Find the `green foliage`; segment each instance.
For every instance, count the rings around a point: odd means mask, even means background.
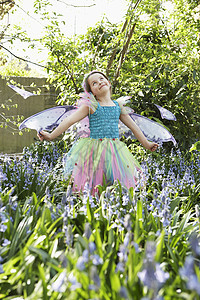
[[[19,59],[15,59],[13,60],[12,60],[8,63],[3,64],[2,67],[0,64],[0,72],[2,76],[13,76],[18,77],[16,76],[25,77],[41,77],[39,73],[35,70],[31,69],[26,62],[18,60]]]
[[[194,143],[190,149],[190,153],[192,151],[198,150],[196,151],[200,151],[200,141],[197,141],[195,144]]]

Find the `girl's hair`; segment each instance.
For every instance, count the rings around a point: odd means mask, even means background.
[[[98,73],[102,75],[108,80],[109,80],[107,76],[102,72],[97,70],[94,70],[92,71],[88,74],[85,75],[83,82],[83,87],[85,91],[90,92],[91,92],[91,90],[88,80],[91,75]]]

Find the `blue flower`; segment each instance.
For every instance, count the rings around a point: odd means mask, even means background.
[[[156,263],[154,259],[156,250],[155,243],[153,242],[147,242],[146,247],[144,262],[142,271],[138,272],[138,276],[142,283],[150,289],[153,289],[155,293],[156,292],[158,291],[165,281],[169,278],[169,274],[168,273],[163,271],[161,268],[160,264]]]
[[[83,271],[85,269],[85,265],[86,261],[84,257],[82,256],[78,258],[76,266],[78,270]]]
[[[90,242],[88,246],[89,248],[89,252],[92,253],[96,250],[96,246],[94,242]]]
[[[0,274],[4,273],[3,266],[4,265],[0,264]]]
[[[98,270],[96,266],[92,266],[90,272],[91,279],[92,279],[96,287],[99,288],[100,286],[100,282],[101,284],[100,279],[98,274]]]
[[[91,256],[93,264],[95,265],[99,265],[103,263],[103,259],[98,256],[100,255],[95,254]]]
[[[126,214],[128,215],[125,215],[124,220],[124,226],[127,230],[131,230],[132,226],[132,223],[130,214]]]
[[[4,247],[10,244],[11,243],[8,239],[4,239],[3,243],[2,244],[3,248]]]
[[[71,284],[70,290],[73,291],[77,289],[82,287],[82,285],[78,282],[77,281],[75,276],[71,273],[70,273],[68,277],[68,280]]]
[[[200,256],[200,239],[197,235],[196,233],[193,233],[190,238],[189,241],[193,251],[196,256]]]
[[[128,295],[127,290],[124,286],[121,286],[119,293],[119,295],[121,298],[128,299]]]
[[[86,223],[85,226],[84,234],[87,239],[88,241],[90,237],[92,232],[91,231],[91,227],[89,223]]]
[[[5,232],[7,228],[7,225],[1,224],[0,227],[0,232]]]
[[[66,285],[65,287],[64,284],[66,281],[66,271],[64,271],[61,273],[60,274],[56,280],[52,285],[52,289],[57,292],[63,293],[66,289]]]
[[[200,296],[200,281],[199,281],[197,276],[195,273],[194,263],[194,259],[193,256],[189,255],[191,256],[186,257],[185,263],[183,267],[181,268],[179,272],[181,276],[186,282],[187,287],[189,290],[196,291]]]

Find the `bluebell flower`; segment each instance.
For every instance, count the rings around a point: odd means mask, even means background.
[[[86,223],[85,226],[84,234],[87,239],[89,240],[90,237],[92,233],[90,224],[88,223]]]
[[[98,256],[100,255],[94,254],[91,256],[92,261],[95,266],[98,265],[102,264],[103,263],[103,259],[100,257]]]
[[[130,214],[126,214],[128,215],[125,215],[124,220],[124,226],[129,232],[132,228],[132,223]]]
[[[92,197],[91,196],[91,192],[89,187],[89,183],[87,182],[86,182],[84,187],[82,200],[83,202],[83,204],[87,204],[88,197],[90,200]]]
[[[119,293],[119,296],[124,299],[128,299],[128,295],[127,290],[124,286],[121,286]]]
[[[78,270],[82,271],[85,270],[85,265],[86,261],[84,257],[82,256],[80,256],[77,261],[77,262],[76,266]]]
[[[122,262],[118,262],[116,267],[115,272],[118,272],[119,271],[123,273],[125,269],[125,264]]]
[[[87,210],[86,205],[83,205],[79,210],[79,212],[84,214],[86,217],[87,213]]]
[[[1,225],[0,223],[0,232],[5,232],[7,228],[7,225],[6,225],[2,223]]]
[[[52,288],[54,291],[62,293],[65,292],[66,288],[65,284],[66,282],[66,271],[63,271],[58,277],[54,283],[53,281]]]
[[[89,249],[89,252],[92,253],[96,250],[96,246],[94,242],[90,242],[88,245]]]
[[[130,234],[131,233],[127,232],[124,239],[124,243],[123,243],[125,247],[128,247],[130,240]]]
[[[7,180],[7,176],[1,171],[0,172],[0,182]]]
[[[127,192],[123,195],[122,200],[122,206],[124,206],[128,205],[128,204],[130,201],[129,193]]]
[[[12,242],[7,239],[4,239],[3,243],[2,244],[3,248],[4,247],[10,244]]]
[[[143,269],[141,272],[138,272],[138,276],[142,283],[150,289],[153,289],[154,291],[158,291],[165,281],[169,278],[169,274],[161,269],[160,265],[156,263],[148,261],[144,264]]]
[[[155,293],[156,292],[160,289],[164,282],[169,278],[169,274],[168,273],[163,271],[161,268],[160,264],[156,263],[154,259],[155,257],[156,250],[155,243],[153,242],[148,241],[146,244],[145,255],[143,262],[143,267],[142,271],[138,272],[138,276],[142,283],[150,289],[153,289]]]
[[[139,246],[136,242],[132,242],[133,247],[134,246],[136,253],[142,252],[141,251]]]
[[[77,289],[82,287],[82,286],[79,282],[78,283],[76,278],[71,272],[68,277],[68,281],[71,283],[70,290],[73,291]]]
[[[3,266],[4,265],[0,264],[0,274],[4,273]]]
[[[72,226],[73,225],[68,224],[70,225],[64,226],[63,227],[65,234],[65,241],[66,245],[71,247],[73,242]]]
[[[183,278],[186,282],[187,288],[190,290],[196,291],[199,296],[200,294],[200,281],[199,281],[197,276],[195,273],[194,264],[194,260],[193,256],[189,255],[191,256],[187,256],[185,262],[184,266],[181,268],[179,272],[182,279]]]
[[[98,274],[98,270],[96,266],[91,266],[90,273],[90,277],[93,281],[96,287],[99,288],[100,286],[100,278]]]
[[[97,291],[97,287],[93,284],[89,284],[88,288],[90,289],[88,290],[92,290]]]

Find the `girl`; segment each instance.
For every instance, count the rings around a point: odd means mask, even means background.
[[[82,138],[74,144],[70,151],[64,158],[64,173],[66,177],[71,173],[74,180],[73,190],[81,191],[88,182],[93,194],[98,189],[94,188],[99,184],[102,185],[105,179],[107,184],[111,184],[118,179],[122,184],[128,188],[137,186],[139,172],[141,174],[141,168],[139,164],[134,158],[124,143],[119,140],[119,131],[118,127],[119,119],[130,129],[143,146],[151,151],[156,151],[158,144],[148,141],[139,128],[128,114],[128,110],[123,105],[119,99],[114,102],[111,98],[111,84],[106,75],[99,71],[93,71],[85,77],[83,84],[86,93],[79,102],[79,108],[72,114],[63,120],[57,128],[50,133],[42,130],[38,136],[41,141],[45,140],[50,141],[57,137],[68,129],[72,125],[88,116],[89,118],[90,137]]]

